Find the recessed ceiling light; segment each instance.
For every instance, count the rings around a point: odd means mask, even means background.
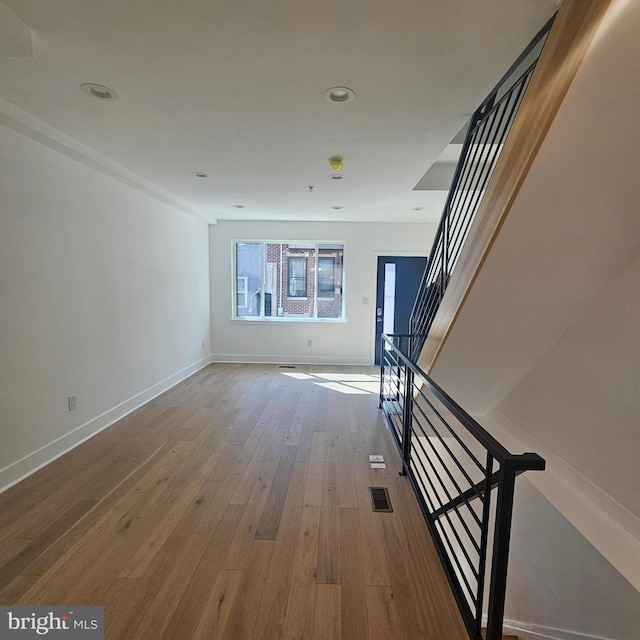
[[[415,207],[411,209],[414,211],[420,211],[424,210],[424,207]]]
[[[239,204],[235,204],[231,206],[233,206],[233,208],[241,209],[244,208],[244,205]]]
[[[348,102],[354,100],[355,94],[353,90],[346,87],[340,86],[328,88],[324,93],[324,96],[327,101],[336,104],[340,104]]]
[[[191,175],[198,178],[207,178],[208,176],[208,174],[204,172],[192,172]]]
[[[105,86],[97,84],[91,83],[85,83],[81,85],[81,90],[88,95],[96,99],[103,100],[117,100],[117,94],[111,89]]]
[[[335,210],[339,210],[343,209],[343,206],[335,205],[337,206],[332,206],[332,209]]]
[[[333,180],[340,180],[344,179],[345,176],[342,174],[335,173],[328,176]]]

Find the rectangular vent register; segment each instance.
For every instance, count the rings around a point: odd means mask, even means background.
[[[394,512],[389,498],[388,489],[385,487],[369,487],[371,496],[372,510],[375,512]]]

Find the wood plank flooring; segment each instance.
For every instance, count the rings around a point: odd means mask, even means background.
[[[0,604],[105,605],[106,639],[337,640],[466,640],[464,628],[407,479],[398,476],[399,458],[377,406],[377,370],[371,367],[352,367],[213,364],[10,489],[0,496]],[[371,512],[368,486],[388,486],[394,513]],[[370,469],[368,454],[383,454],[388,469]]]

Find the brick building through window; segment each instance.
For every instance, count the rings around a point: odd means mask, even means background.
[[[261,243],[236,243],[236,252],[235,317],[275,318],[343,318],[343,258],[344,248],[342,244],[292,243],[265,242]]]

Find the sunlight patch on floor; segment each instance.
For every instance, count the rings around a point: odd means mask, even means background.
[[[300,380],[306,380],[313,379],[313,376],[309,375],[305,373],[285,372],[281,372],[283,376],[284,375],[288,377]]]
[[[285,376],[299,380],[307,380],[311,381],[315,384],[326,389],[348,395],[355,395],[378,394],[380,384],[378,374],[331,373],[314,373],[280,372]]]

